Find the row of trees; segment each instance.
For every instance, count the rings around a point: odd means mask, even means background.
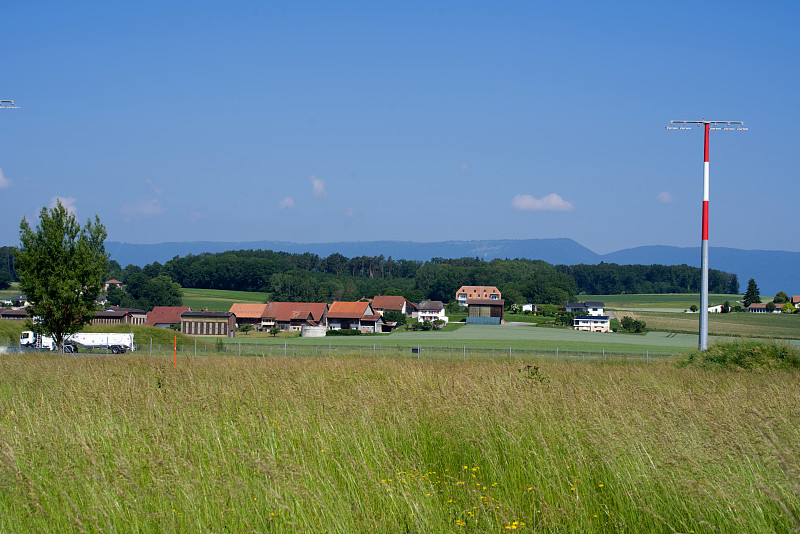
[[[455,292],[461,285],[493,285],[500,288],[508,305],[530,302],[562,304],[580,293],[597,294],[650,292],[655,293],[679,293],[700,292],[701,269],[685,266],[599,264],[595,265],[554,266],[543,261],[522,259],[485,261],[475,258],[444,259],[436,257],[427,262],[385,259],[381,256],[348,258],[336,253],[324,258],[309,253],[297,254],[258,250],[243,250],[172,258],[163,265],[157,262],[142,268],[130,265],[123,269],[114,261],[110,262],[109,276],[126,282],[130,274],[141,273],[151,279],[166,276],[183,287],[266,292],[276,301],[317,301],[350,300],[377,295],[402,295],[416,302],[427,299],[448,302],[454,299]],[[711,269],[710,276],[710,291],[716,293],[738,292],[737,275]]]
[[[700,293],[701,277],[700,269],[683,264],[675,266],[655,265],[625,265],[601,263],[596,265],[583,264],[570,266],[564,265],[556,266],[559,270],[573,277],[581,293],[592,294],[616,294],[629,293],[640,294],[681,293]],[[718,270],[709,269],[709,292],[714,293],[738,294],[739,290],[738,275]]]

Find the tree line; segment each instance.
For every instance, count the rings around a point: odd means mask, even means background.
[[[540,260],[518,259],[497,259],[486,261],[476,258],[434,258],[427,262],[368,256],[349,258],[337,253],[324,257],[309,253],[298,254],[263,250],[241,250],[176,257],[162,265],[158,261],[143,267],[131,265],[123,268],[114,260],[109,263],[108,277],[127,282],[133,274],[151,281],[163,276],[183,287],[264,292],[274,301],[331,302],[335,300],[351,300],[378,295],[401,295],[415,302],[426,300],[453,301],[458,288],[463,285],[493,285],[500,289],[507,304],[537,303],[562,305],[581,294],[660,293],[696,293],[700,291],[701,274],[699,268],[686,266],[600,264],[596,265],[553,265]],[[709,290],[713,293],[739,293],[737,275],[710,269]]]
[[[573,277],[581,293],[592,294],[627,294],[700,293],[701,269],[683,264],[675,266],[656,265],[624,265],[602,263],[595,265],[557,265],[559,270]],[[714,293],[739,294],[738,275],[718,270],[709,269],[709,292]]]

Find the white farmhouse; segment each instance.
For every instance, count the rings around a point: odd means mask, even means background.
[[[436,320],[441,320],[447,323],[449,318],[445,314],[445,309],[444,304],[440,301],[421,301],[418,306],[418,321],[423,322],[426,320],[433,322]]]
[[[597,332],[610,332],[610,316],[594,316],[586,315],[584,316],[574,316],[573,328],[577,330]]]

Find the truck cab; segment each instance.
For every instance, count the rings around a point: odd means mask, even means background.
[[[23,331],[20,335],[20,347],[25,348],[54,351],[57,348],[54,340],[50,337],[41,335],[31,331]]]

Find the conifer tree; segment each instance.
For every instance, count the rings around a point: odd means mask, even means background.
[[[758,287],[755,281],[752,277],[748,282],[748,286],[745,294],[743,300],[743,304],[745,308],[754,303],[761,303],[761,301]]]

